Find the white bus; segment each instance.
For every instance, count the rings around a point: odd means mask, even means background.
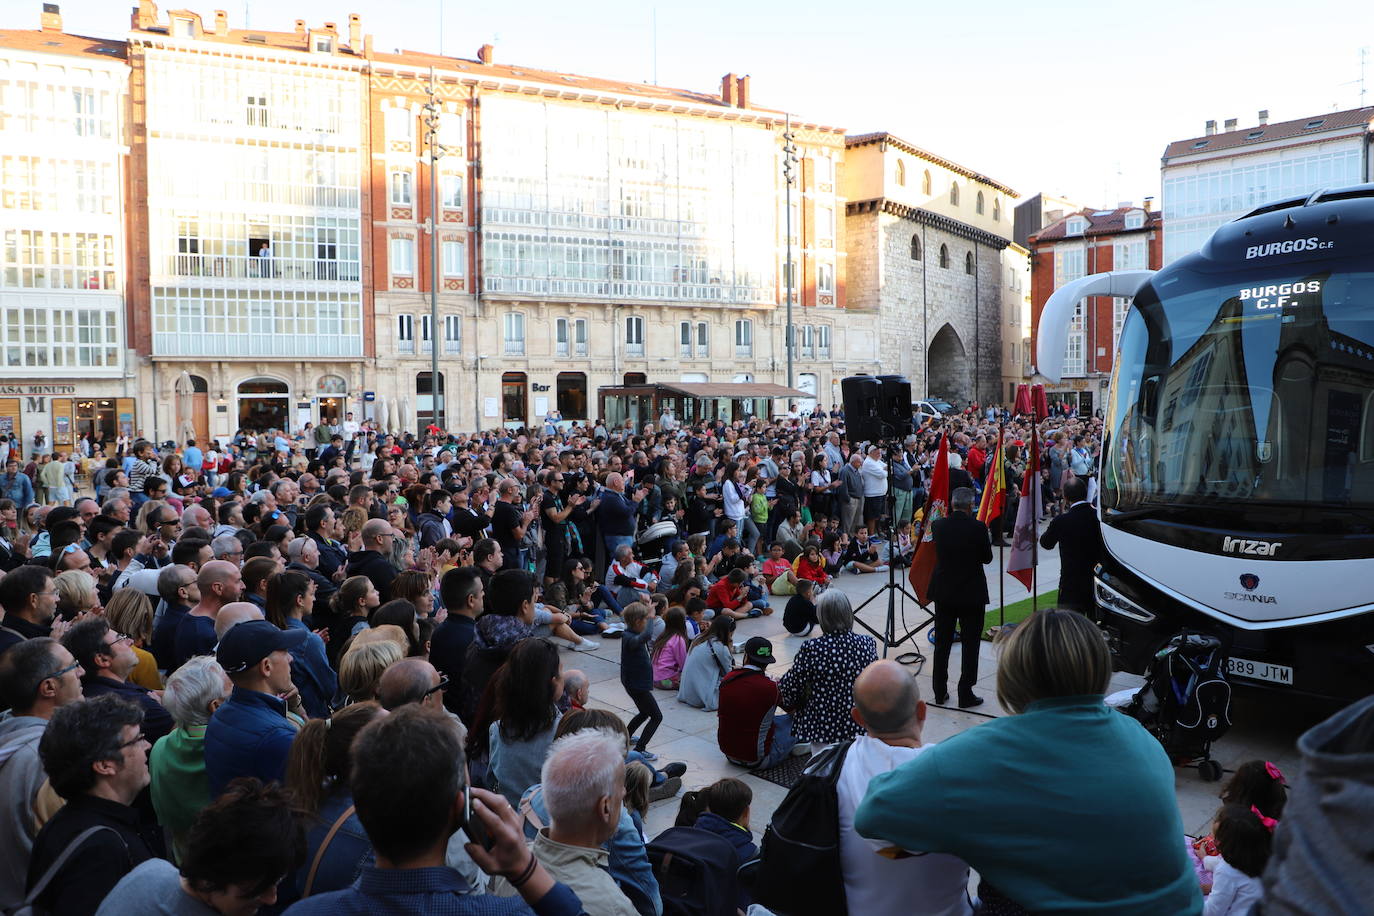
[[[1062,372],[1067,331],[1076,302],[1087,296],[1121,296],[1133,299],[1119,338],[1106,413],[1100,472],[1100,514],[1107,554],[1095,583],[1099,616],[1121,669],[1142,673],[1171,635],[1185,628],[1219,635],[1228,647],[1230,675],[1243,682],[1338,699],[1355,699],[1374,692],[1374,183],[1272,203],[1218,229],[1201,250],[1161,270],[1100,274],[1073,281],[1054,293],[1042,313],[1038,345],[1039,372],[1057,382]]]

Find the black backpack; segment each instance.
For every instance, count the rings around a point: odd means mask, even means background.
[[[846,916],[847,910],[841,862],[838,803],[836,785],[851,741],[825,748],[816,754],[776,810],[762,837],[759,868],[751,898],[780,915],[818,913]]]
[[[739,897],[736,871],[739,865],[737,852],[729,841],[706,830],[693,827],[675,827],[665,830],[647,845],[648,858],[658,883],[664,916],[735,916]]]

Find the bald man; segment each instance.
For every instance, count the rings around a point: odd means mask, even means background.
[[[393,664],[384,671],[378,683],[377,700],[386,711],[393,711],[404,705],[415,703],[442,711],[444,689],[448,683],[428,660],[417,658],[407,658]]]
[[[214,630],[217,642],[232,626],[245,621],[265,619],[262,609],[252,602],[244,601],[236,601],[225,605],[219,610],[214,623]]]
[[[383,604],[391,599],[391,586],[398,573],[389,560],[396,529],[385,519],[369,519],[361,530],[362,549],[349,553],[346,571],[347,576],[365,575],[377,589]]]
[[[223,607],[239,600],[243,590],[243,582],[239,568],[236,564],[223,560],[212,560],[203,565],[196,576],[200,599],[178,624],[174,641],[172,663],[167,673],[171,673],[188,659],[196,655],[211,654],[218,641],[215,631],[215,619]]]
[[[855,738],[846,755],[837,785],[843,878],[849,912],[881,916],[918,913],[962,915],[974,913],[967,894],[969,868],[960,858],[944,854],[910,855],[904,850],[886,849],[879,854],[880,846],[860,836],[854,829],[854,813],[873,777],[897,768],[922,753],[926,746],[921,735],[928,713],[913,675],[893,660],[880,660],[869,665],[854,682],[852,718],[868,732]]]

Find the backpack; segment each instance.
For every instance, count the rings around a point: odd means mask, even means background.
[[[664,916],[735,916],[739,897],[736,872],[739,865],[737,853],[729,841],[708,831],[692,827],[674,827],[666,830],[653,839],[647,846],[648,859],[658,882]]]
[[[3,909],[4,916],[46,916],[47,910],[39,906],[36,902],[69,861],[89,839],[102,831],[109,831],[119,836],[118,832],[107,826],[97,825],[86,829],[72,839],[34,884],[23,900]]]
[[[779,914],[825,913],[834,916],[845,916],[847,909],[841,861],[838,804],[836,785],[851,741],[823,749],[816,754],[776,810],[763,835],[760,856],[761,862],[753,892],[753,900]]]

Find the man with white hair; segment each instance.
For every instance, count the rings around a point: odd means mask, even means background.
[[[215,525],[214,520],[206,509],[198,504],[191,504],[185,508],[181,516],[182,531],[194,527],[200,528],[208,532],[212,531]]]
[[[542,795],[549,814],[549,825],[540,829],[530,847],[535,857],[550,875],[573,890],[586,912],[607,916],[637,916],[637,911],[607,871],[609,855],[603,846],[615,833],[619,823],[625,789],[624,739],[605,729],[587,729],[563,736],[552,744],[541,770]]]
[[[645,571],[641,564],[634,561],[633,548],[628,544],[622,544],[614,549],[612,562],[608,565],[605,580],[605,587],[611,592],[622,607],[636,601],[649,601],[658,581],[652,574]]]
[[[863,518],[870,531],[879,531],[878,522],[886,513],[886,499],[888,487],[887,477],[888,471],[887,466],[883,459],[881,447],[872,444],[867,451],[867,455],[862,462],[859,469],[863,484],[864,500],[864,509]]]

